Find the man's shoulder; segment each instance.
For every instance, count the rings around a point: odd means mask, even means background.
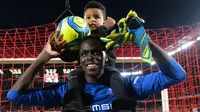
[[[62,83],[57,83],[51,84],[47,86],[44,88],[42,89],[48,89],[61,88],[67,88],[68,84],[68,82],[60,82]]]
[[[132,85],[132,83],[136,84],[136,83],[139,79],[139,78],[143,76],[137,75],[133,75],[123,76],[122,74],[122,81],[127,85],[129,85],[131,83]]]

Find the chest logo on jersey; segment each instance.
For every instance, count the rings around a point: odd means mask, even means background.
[[[113,92],[111,88],[108,88],[107,90],[107,94],[112,95],[113,95]]]
[[[97,105],[92,105],[90,106],[90,110],[95,111],[107,110],[111,110],[112,108],[112,104],[95,104]]]

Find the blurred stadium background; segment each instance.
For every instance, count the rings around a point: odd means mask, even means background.
[[[151,96],[146,100],[138,102],[137,112],[162,112],[164,107],[161,107],[163,103],[169,104],[169,112],[196,112],[200,111],[200,24],[196,24],[191,26],[181,26],[172,28],[150,29],[146,30],[150,36],[152,40],[163,48],[179,62],[183,67],[186,71],[188,75],[187,79],[183,82],[179,84],[173,86],[164,92],[168,99],[169,100],[163,99],[161,92]],[[14,112],[18,111],[23,112],[29,112],[60,111],[61,107],[54,108],[40,107],[29,107],[21,105],[17,105],[12,103],[7,100],[6,95],[8,91],[20,76],[35,59],[41,51],[47,40],[48,36],[51,32],[55,30],[57,24],[49,24],[41,26],[35,26],[27,28],[22,28],[6,30],[0,30],[0,106],[1,112],[8,111]],[[155,63],[150,64],[144,63],[141,61],[139,48],[132,44],[129,44],[120,48],[115,51],[117,55],[118,59],[116,66],[121,71],[123,76],[130,75],[144,75],[149,73],[159,71]],[[58,59],[54,59],[49,62],[38,74],[32,87],[43,87],[53,83],[64,82],[68,80],[68,74],[71,70],[76,68],[77,63],[65,63]]]

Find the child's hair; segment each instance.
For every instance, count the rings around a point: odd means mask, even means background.
[[[106,18],[106,8],[102,3],[95,1],[91,1],[87,3],[84,8],[84,13],[85,15],[85,11],[89,8],[97,8],[101,10],[103,14],[105,20]]]

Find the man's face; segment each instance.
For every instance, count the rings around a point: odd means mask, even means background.
[[[105,56],[103,56],[103,54],[101,46],[99,41],[95,39],[90,39],[86,40],[81,43],[80,50],[80,64],[82,68],[86,75],[90,76],[91,77],[97,77],[98,79],[98,75],[99,76],[103,73],[103,69],[105,64]]]
[[[97,29],[96,28],[101,26],[102,24],[103,26],[104,20],[103,12],[99,9],[97,8],[89,8],[85,11],[84,18],[87,22],[89,25],[91,30]]]

